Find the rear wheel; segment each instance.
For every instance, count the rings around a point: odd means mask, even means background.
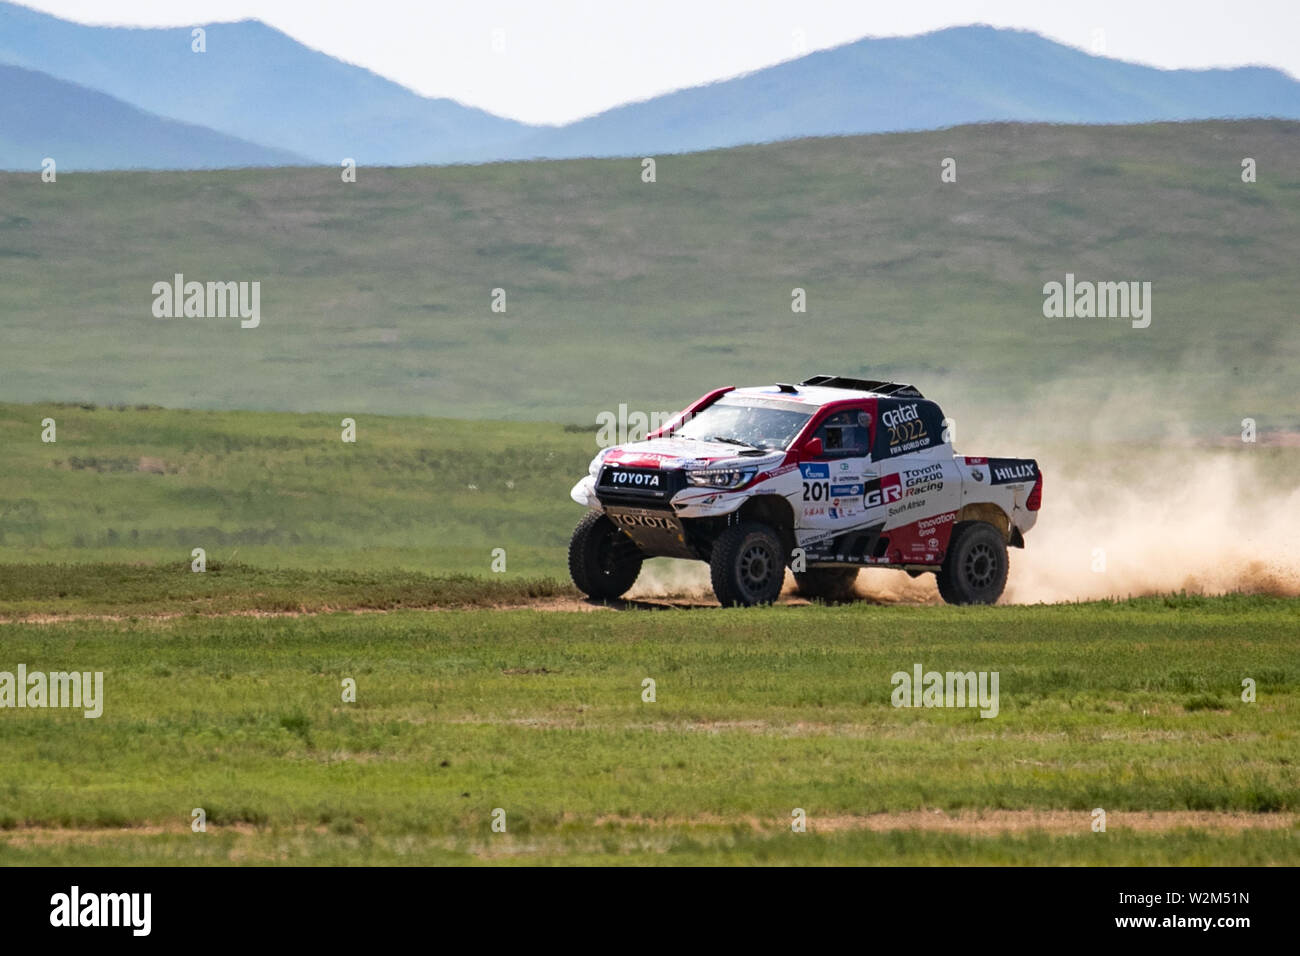
[[[936,576],[941,597],[949,604],[994,604],[1004,591],[1009,565],[1006,544],[1000,531],[992,525],[985,522],[962,522],[955,526],[951,543],[941,567]]]
[[[641,569],[643,556],[634,542],[603,513],[593,511],[584,516],[573,532],[569,549],[569,568],[573,582],[578,589],[592,598],[601,599],[621,597],[635,582]]]
[[[828,601],[837,601],[848,600],[855,596],[854,585],[859,572],[859,568],[816,568],[802,572],[795,572],[794,576],[799,594],[809,598],[818,598]]]
[[[785,567],[781,543],[775,531],[766,525],[755,521],[729,526],[714,542],[710,561],[713,590],[722,606],[749,606],[772,603],[779,596],[784,580]]]

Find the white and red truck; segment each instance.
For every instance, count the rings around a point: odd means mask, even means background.
[[[896,568],[915,576],[934,572],[942,599],[952,604],[995,603],[1005,589],[1009,547],[1022,547],[1040,507],[1044,479],[1035,459],[960,456],[954,453],[939,406],[910,385],[819,374],[798,384],[714,389],[644,440],[602,449],[570,496],[589,509],[571,537],[568,565],[576,587],[594,599],[617,598],[632,587],[646,557],[701,559],[710,564],[713,589],[722,606],[765,604],[777,599],[790,567],[800,594],[827,599],[847,598],[861,566]]]

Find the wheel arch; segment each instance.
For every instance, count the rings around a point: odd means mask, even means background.
[[[990,502],[965,504],[960,510],[957,517],[957,522],[983,522],[991,525],[999,530],[1005,542],[1014,546],[1023,547],[1023,538],[1019,545],[1015,545],[1012,526],[1009,517],[1001,507]]]
[[[794,511],[788,499],[780,495],[772,494],[763,494],[748,499],[736,513],[741,521],[756,521],[768,525],[776,532],[781,543],[788,564],[796,544],[794,525]]]

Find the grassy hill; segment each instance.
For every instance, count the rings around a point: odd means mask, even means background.
[[[965,421],[1010,427],[1032,413],[1056,434],[1163,434],[1177,421],[1207,433],[1236,435],[1242,416],[1256,416],[1261,429],[1300,426],[1295,374],[1295,263],[1300,257],[1300,123],[1250,121],[1107,128],[992,125],[925,133],[799,141],[658,159],[656,183],[643,183],[638,160],[583,160],[439,168],[361,169],[354,185],[329,168],[67,175],[44,185],[36,174],[0,174],[0,318],[5,344],[0,400],[48,400],[592,423],[601,409],[676,409],[715,383],[788,380],[824,370],[911,379]],[[1070,273],[1088,280],[1139,280],[1153,283],[1153,321],[1145,330],[1121,320],[1043,318],[1043,285]],[[177,273],[190,279],[261,281],[262,325],[242,330],[234,319],[154,319],[152,286]],[[1259,182],[1241,183],[1241,158],[1257,160]],[[957,183],[939,182],[944,157],[957,160]],[[807,314],[790,312],[794,287],[807,290]],[[506,289],[506,313],[491,311],[492,289]]]

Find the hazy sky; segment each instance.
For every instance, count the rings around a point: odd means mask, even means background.
[[[257,17],[314,48],[371,69],[429,96],[446,96],[502,115],[533,122],[565,122],[618,104],[760,68],[807,51],[834,46],[865,36],[909,35],[943,27],[979,22],[1028,29],[1088,51],[1103,42],[1106,55],[1167,68],[1265,64],[1300,77],[1300,0],[1167,0],[1158,3],[1139,0],[990,0],[986,2],[889,2],[882,0],[433,0],[23,0],[25,5],[84,23],[173,26]]]

